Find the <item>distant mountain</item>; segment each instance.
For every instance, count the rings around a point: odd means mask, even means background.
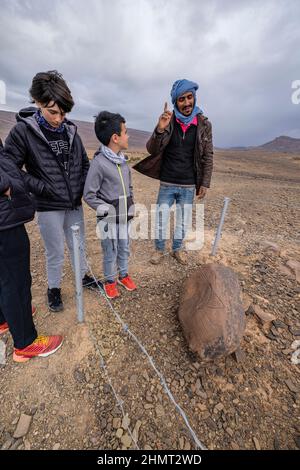
[[[275,139],[260,146],[256,147],[256,149],[260,149],[275,152],[299,153],[300,153],[300,139],[294,138],[287,136],[280,136],[275,138]]]
[[[90,151],[94,151],[99,148],[99,143],[95,135],[94,130],[94,123],[90,122],[76,120],[72,120],[78,128],[78,132],[80,135],[84,144],[85,148]],[[136,151],[146,151],[145,147],[146,143],[149,138],[151,134],[149,132],[128,128],[128,132],[130,136],[129,143],[129,150]],[[10,130],[14,126],[16,122],[15,117],[15,113],[7,111],[0,110],[0,138],[4,141]]]
[[[294,138],[287,136],[279,136],[271,141],[266,143],[259,146],[248,146],[250,147],[239,146],[227,148],[226,150],[244,151],[253,150],[260,150],[272,152],[291,153],[300,153],[300,139]]]

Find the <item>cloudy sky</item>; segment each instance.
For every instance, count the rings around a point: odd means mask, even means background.
[[[6,86],[6,109],[16,110],[27,105],[29,101],[28,90],[35,72],[56,69],[63,74],[71,89],[76,104],[70,117],[91,121],[97,111],[105,109],[123,114],[129,127],[151,131],[167,99],[171,108],[170,91],[172,83],[179,78],[187,78],[199,83],[198,104],[213,123],[214,141],[216,146],[257,145],[284,134],[300,138],[299,120],[300,106],[292,103],[292,82],[300,79],[300,30],[299,26],[300,8],[299,0],[184,0],[0,0],[0,78]]]

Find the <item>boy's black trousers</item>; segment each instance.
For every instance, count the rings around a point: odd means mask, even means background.
[[[30,252],[30,245],[28,236],[24,224],[11,229],[0,231],[0,324],[7,322],[11,334],[13,338],[15,348],[22,349],[32,343],[36,339],[37,334],[32,317],[31,294]]]

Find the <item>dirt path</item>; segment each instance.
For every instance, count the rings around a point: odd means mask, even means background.
[[[299,187],[286,181],[278,184],[277,178],[296,178],[294,162],[283,160],[281,167],[276,159],[273,176],[265,180],[224,173],[228,160],[220,153],[211,191],[205,204],[206,243],[201,251],[190,252],[188,267],[179,266],[169,255],[160,266],[153,266],[148,262],[153,242],[146,240],[132,241],[131,273],[140,285],[135,293],[122,292],[122,297],[113,303],[114,309],[146,348],[164,377],[177,402],[185,412],[194,431],[206,447],[213,449],[297,449],[300,445],[300,383],[299,366],[291,363],[291,344],[300,337],[299,303],[300,288],[293,275],[283,269],[289,259],[300,261],[300,249],[297,241],[299,217]],[[62,314],[49,314],[45,302],[46,283],[43,248],[37,226],[34,222],[28,226],[32,249],[33,299],[40,309],[35,321],[40,332],[64,334],[66,339],[60,351],[46,359],[36,359],[22,365],[13,363],[11,338],[8,334],[0,339],[7,342],[7,363],[0,367],[0,393],[2,406],[0,413],[0,444],[3,448],[48,449],[117,449],[135,447],[128,433],[128,424],[140,448],[165,449],[194,448],[194,442],[183,420],[166,395],[163,387],[146,357],[119,324],[105,299],[94,292],[85,292],[86,324],[77,325],[72,272],[67,262],[62,286],[65,310]],[[238,364],[230,357],[208,366],[202,366],[187,348],[178,323],[176,312],[182,284],[187,275],[207,260],[224,195],[232,198],[217,259],[232,267],[239,276],[245,302],[256,304],[276,316],[277,322],[267,329],[262,327],[252,313],[246,316],[247,326],[242,345],[245,355],[244,361]],[[91,210],[85,207],[86,218],[87,251],[93,271],[101,277],[101,255]],[[157,183],[134,172],[135,200],[149,207],[156,201]],[[30,429],[24,438],[16,439],[12,437],[21,413],[32,416]],[[243,171],[254,174],[258,159],[264,167],[264,156],[258,156],[243,162]],[[271,240],[279,246],[280,253],[266,251],[261,245],[261,240]],[[110,380],[127,416],[123,418],[110,385]],[[235,173],[240,170],[241,161],[231,158],[230,165]],[[100,360],[101,355],[105,361],[105,371]]]

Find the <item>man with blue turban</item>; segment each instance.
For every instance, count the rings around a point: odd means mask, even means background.
[[[184,238],[191,220],[193,202],[195,195],[200,199],[204,198],[210,185],[213,166],[212,126],[201,110],[196,104],[196,92],[198,88],[198,83],[184,79],[175,81],[171,90],[171,97],[174,108],[172,113],[168,108],[166,102],[163,112],[160,116],[156,127],[146,146],[150,155],[133,167],[143,174],[160,180],[160,187],[157,202],[155,252],[150,261],[154,264],[158,264],[164,259],[165,251],[166,234],[171,207],[175,202],[176,208],[176,224],[172,244],[172,254],[179,263],[186,264],[186,254],[182,248]]]

